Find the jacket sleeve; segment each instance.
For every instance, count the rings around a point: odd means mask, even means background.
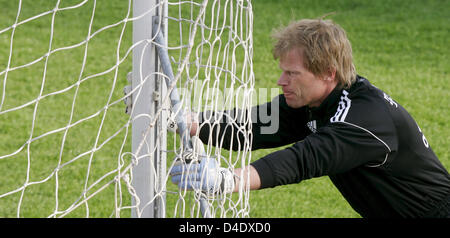
[[[372,161],[376,161],[387,157],[390,152],[384,144],[367,131],[357,127],[342,123],[334,123],[318,129],[317,132],[308,136],[302,141],[296,143],[292,146],[282,150],[274,152],[252,163],[260,175],[261,181],[261,188],[273,187],[286,184],[297,183],[303,180],[326,175],[332,175],[345,172]]]
[[[230,150],[238,150],[247,145],[253,150],[264,148],[273,148],[289,144],[303,139],[311,132],[306,128],[307,113],[306,108],[294,109],[288,106],[283,95],[279,95],[270,102],[253,107],[249,110],[236,109],[219,112],[215,112],[207,111],[200,114],[199,122],[200,122],[199,138],[205,143],[209,143]]]

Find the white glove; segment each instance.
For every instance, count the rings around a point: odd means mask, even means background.
[[[217,194],[232,193],[235,185],[234,176],[233,172],[228,169],[220,167],[215,159],[210,157],[203,157],[199,163],[194,160],[189,163],[179,161],[175,163],[169,174],[172,176],[172,182],[178,185],[179,188],[191,190],[200,191],[209,196],[213,196]]]

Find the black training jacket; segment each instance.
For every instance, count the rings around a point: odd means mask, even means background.
[[[279,104],[278,130],[272,134],[264,134],[262,128],[273,122],[262,123],[258,119],[253,121],[250,132],[242,129],[238,123],[231,124],[210,112],[202,113],[201,122],[208,122],[201,125],[199,136],[202,141],[220,145],[224,148],[235,150],[243,146],[251,146],[251,149],[270,148],[293,144],[289,147],[272,153],[252,163],[261,178],[262,188],[301,182],[303,180],[327,175],[352,207],[363,217],[423,217],[435,215],[437,209],[443,209],[450,199],[450,175],[432,150],[424,134],[409,113],[397,102],[384,92],[369,83],[368,79],[358,76],[356,82],[348,89],[334,89],[319,107],[315,108],[304,107],[296,109],[291,108],[286,104],[284,96],[280,95],[271,102],[253,107],[251,111],[257,115],[259,110],[266,110],[271,113],[273,103]],[[221,114],[243,114],[238,110],[232,110]],[[252,138],[250,142],[243,140],[247,132]]]

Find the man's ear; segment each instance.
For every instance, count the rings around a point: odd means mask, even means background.
[[[329,68],[329,69],[324,75],[324,79],[328,81],[333,81],[335,79],[336,73],[336,69],[334,68]]]

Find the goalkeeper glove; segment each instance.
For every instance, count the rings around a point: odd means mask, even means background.
[[[177,161],[169,173],[172,177],[172,182],[180,187],[178,188],[204,192],[207,196],[213,196],[217,194],[232,193],[235,185],[234,177],[234,173],[228,169],[220,167],[215,159],[210,157],[203,157],[199,164],[197,161],[185,162]],[[185,161],[189,160],[185,157]]]

